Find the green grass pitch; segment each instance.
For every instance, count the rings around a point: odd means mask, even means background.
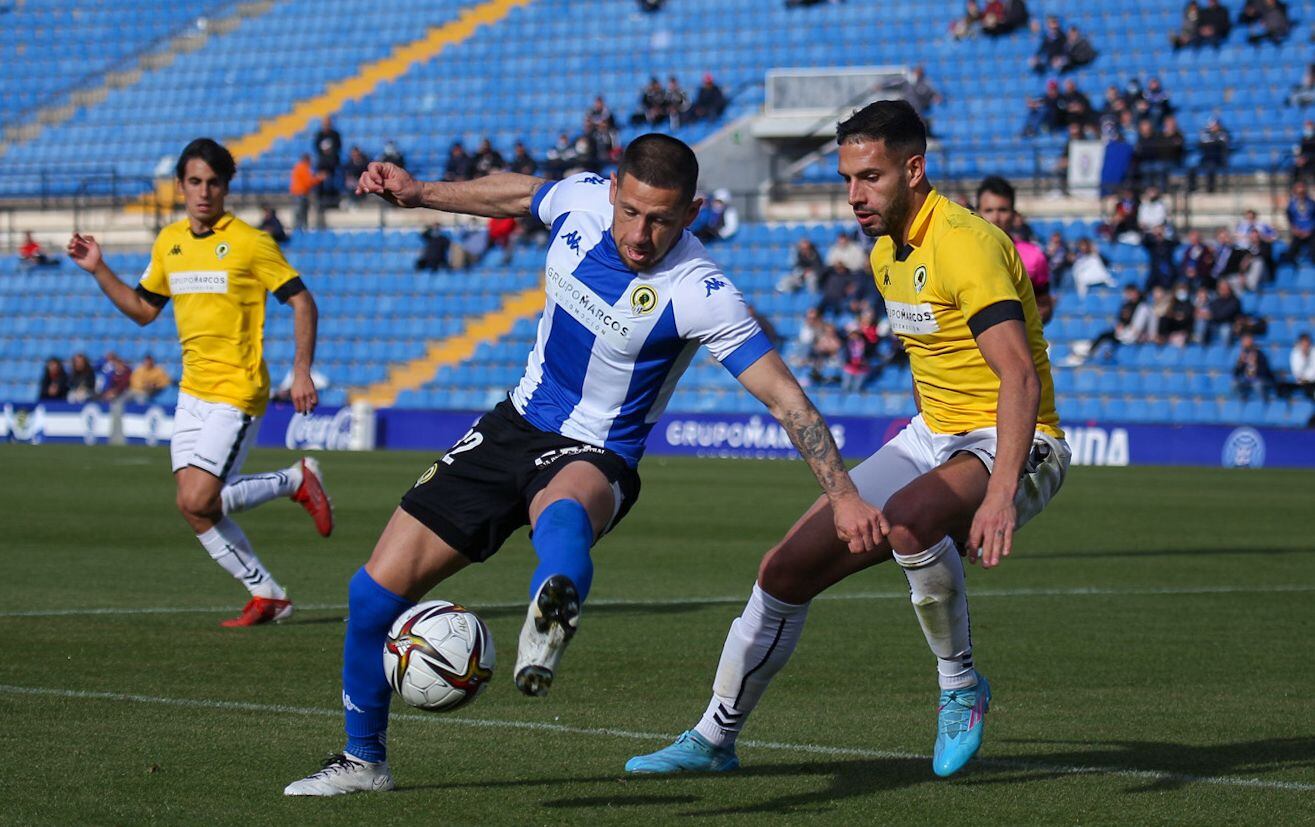
[[[241,606],[246,594],[208,559],[175,512],[165,449],[6,445],[0,453],[0,824],[527,824],[694,823],[1093,824],[1310,823],[1315,817],[1315,730],[1311,710],[1315,616],[1315,477],[1311,472],[1075,468],[1053,507],[1021,532],[1014,556],[998,569],[968,571],[977,660],[996,692],[981,756],[948,782],[931,775],[935,673],[896,568],[888,563],[849,580],[815,602],[801,646],[755,714],[740,746],[743,771],[718,777],[628,778],[621,765],[693,724],[703,709],[724,634],[747,594],[760,556],[814,496],[815,486],[802,463],[650,458],[644,462],[644,495],[626,522],[595,550],[597,574],[580,630],[548,699],[522,698],[509,676],[533,558],[523,531],[485,566],[469,568],[434,593],[478,610],[492,628],[500,659],[493,685],[477,703],[450,715],[420,713],[397,702],[390,736],[396,793],[325,800],[286,800],[280,790],[341,746],[338,677],[346,581],[367,556],[400,494],[433,458],[407,452],[321,455],[339,521],[333,538],[322,541],[296,505],[277,501],[238,518],[263,558],[302,607],[290,622],[274,627],[225,631],[216,624]],[[292,460],[289,452],[261,450],[245,466],[257,472]]]

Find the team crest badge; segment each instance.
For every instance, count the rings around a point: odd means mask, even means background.
[[[657,306],[657,294],[653,287],[646,285],[640,285],[633,290],[630,297],[631,301],[632,313],[636,315],[645,315],[651,312]]]
[[[915,269],[913,282],[914,284],[915,292],[920,292],[926,284],[927,278],[927,268],[921,265]]]
[[[417,487],[426,483],[434,477],[438,469],[438,463],[435,462],[422,474],[413,487]]]
[[[227,256],[230,251],[230,245],[226,242],[220,242],[215,249],[215,254],[217,259],[221,260]]]

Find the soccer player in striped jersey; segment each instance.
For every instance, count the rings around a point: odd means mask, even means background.
[[[149,265],[134,288],[123,282],[105,262],[100,245],[93,237],[74,234],[67,247],[71,260],[90,273],[117,309],[141,326],[153,322],[171,297],[182,351],[183,370],[170,447],[177,492],[176,505],[208,554],[250,592],[251,598],[237,617],[221,622],[224,627],[250,626],[285,619],[294,611],[286,592],[256,555],[246,535],[230,516],[279,497],[291,497],[310,513],[321,536],[329,536],[333,523],[331,505],[323,489],[316,461],[306,457],[289,468],[263,474],[239,475],[269,398],[269,378],[262,349],[266,294],[270,292],[293,309],[295,341],[293,402],[298,412],[311,413],[318,401],[311,375],[317,328],[316,305],[308,289],[269,235],[252,227],[223,209],[236,164],[228,150],[209,138],[199,138],[186,145],[177,163],[176,176],[184,197],[186,218],[165,227],[155,240]]]
[[[1027,272],[1008,234],[934,191],[926,175],[926,127],[907,101],[877,101],[838,125],[839,167],[859,227],[874,241],[872,267],[891,325],[909,355],[918,412],[910,424],[851,473],[863,499],[880,507],[890,531],[876,550],[859,552],[835,541],[828,502],[817,502],[764,557],[747,605],[727,635],[708,707],[695,727],[658,752],[629,759],[627,772],[731,771],[739,766],[734,745],[749,715],[798,643],[811,599],[845,577],[893,557],[906,575],[915,612],[936,662],[940,694],[931,768],[940,777],[957,773],[979,749],[992,690],[975,667],[961,552],[989,569],[1010,554],[1014,532],[1046,506],[1063,484],[1071,454],[1060,428],[1041,320]]]
[[[687,228],[702,206],[694,196],[699,166],[692,150],[678,139],[651,133],[630,143],[612,180],[584,173],[554,183],[510,172],[461,183],[418,183],[397,166],[374,163],[361,178],[359,192],[378,194],[395,204],[494,217],[534,216],[551,229],[545,269],[546,304],[523,378],[506,399],[485,416],[407,491],[367,562],[349,584],[349,618],[344,649],[343,690],[347,744],[321,770],[286,787],[287,795],[326,795],[392,789],[384,746],[391,689],[382,669],[381,650],[391,622],[441,581],[496,552],[511,533],[529,524],[539,563],[530,581],[530,601],[514,668],[515,685],[527,695],[545,695],[554,679],[563,650],[575,633],[592,578],[591,546],[623,518],[639,495],[638,467],[646,437],[701,344],[779,419],[821,485],[833,516],[831,531],[857,553],[875,548],[883,536],[879,513],[858,496],[825,423],[749,312],[741,295]]]

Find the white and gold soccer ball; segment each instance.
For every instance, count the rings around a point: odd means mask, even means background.
[[[484,622],[473,612],[459,605],[440,600],[422,602],[399,616],[391,628],[383,649],[384,668],[391,685],[404,701],[417,708],[433,711],[450,711],[472,701],[484,690],[492,676],[496,658],[492,636]]]

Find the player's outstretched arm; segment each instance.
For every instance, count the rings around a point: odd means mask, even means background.
[[[318,315],[317,306],[309,290],[302,290],[287,299],[294,313],[294,335],[295,345],[293,369],[293,381],[290,391],[291,400],[297,413],[309,414],[313,412],[318,403],[318,393],[312,377],[312,368],[317,338],[317,325]]]
[[[993,567],[1010,554],[1017,517],[1014,501],[1021,475],[1034,438],[1040,398],[1040,383],[1022,322],[1010,320],[990,326],[977,337],[977,344],[988,364],[1001,380],[997,408],[997,454],[985,497],[974,516],[969,533],[967,553],[970,563],[980,558],[983,568]]]
[[[160,308],[149,303],[130,286],[124,283],[104,262],[101,247],[93,236],[74,233],[67,246],[67,254],[74,263],[94,276],[98,285],[115,306],[126,316],[143,326],[153,321],[160,314]]]
[[[359,178],[356,194],[376,194],[395,205],[408,208],[423,207],[443,211],[494,218],[512,217],[517,218],[530,215],[533,194],[546,183],[545,179],[514,173],[498,173],[471,181],[459,182],[417,182],[406,170],[391,163],[373,162]]]
[[[771,350],[739,375],[739,380],[752,394],[766,405],[771,413],[786,430],[796,448],[809,465],[830,502],[838,537],[848,543],[852,553],[876,550],[890,529],[882,513],[862,499],[846,470],[828,426],[778,354]]]

